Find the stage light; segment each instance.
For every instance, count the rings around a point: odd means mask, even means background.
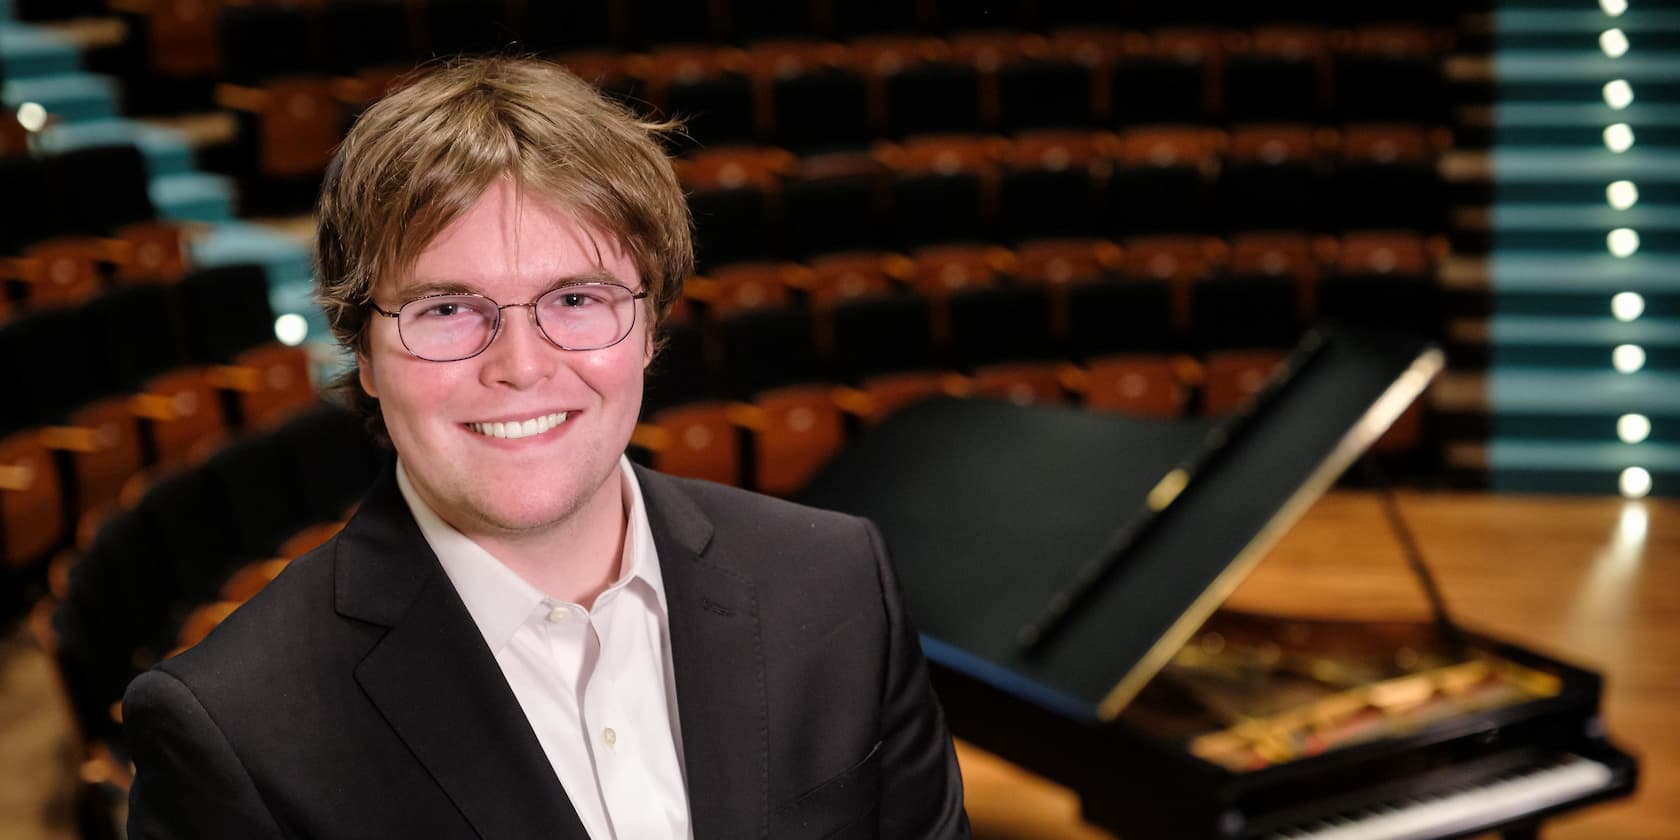
[[[1638,293],[1629,291],[1618,293],[1611,298],[1611,310],[1614,317],[1619,321],[1628,322],[1638,319],[1645,311],[1645,299]]]
[[[1605,84],[1602,91],[1604,100],[1609,107],[1618,110],[1625,109],[1633,102],[1634,96],[1631,86],[1626,80],[1616,79]]]
[[[1630,413],[1620,417],[1617,422],[1617,433],[1620,440],[1625,443],[1635,444],[1645,441],[1651,433],[1651,422],[1644,414]]]
[[[289,346],[299,346],[308,335],[308,323],[301,315],[290,313],[280,316],[275,320],[274,331],[276,336],[279,341]]]
[[[1598,41],[1603,52],[1610,58],[1619,58],[1629,50],[1629,42],[1624,32],[1616,27],[1602,32]]]
[[[1625,13],[1628,7],[1628,0],[1600,0],[1599,5],[1605,14],[1612,17],[1617,17]]]
[[[47,118],[47,112],[43,105],[33,102],[23,102],[16,111],[16,118],[18,122],[26,131],[37,132],[46,126]]]
[[[1642,498],[1648,495],[1652,489],[1652,477],[1647,469],[1636,466],[1625,468],[1621,473],[1619,479],[1619,487],[1621,494],[1624,498],[1633,499]]]
[[[1637,186],[1630,180],[1618,180],[1608,185],[1606,189],[1606,197],[1609,204],[1617,210],[1625,210],[1637,203],[1639,196]]]
[[[1625,374],[1632,374],[1642,369],[1646,362],[1646,354],[1644,349],[1638,345],[1624,344],[1614,348],[1612,358],[1614,368],[1619,372]]]
[[[1606,127],[1603,132],[1603,140],[1606,147],[1613,153],[1623,153],[1633,146],[1635,141],[1633,131],[1627,123],[1615,123]]]
[[[1640,241],[1637,231],[1630,228],[1618,228],[1611,231],[1607,237],[1607,248],[1614,256],[1624,258],[1632,255],[1640,248]]]
[[[1648,533],[1649,515],[1644,502],[1629,501],[1625,503],[1618,517],[1618,532],[1619,542],[1634,547],[1641,547]]]

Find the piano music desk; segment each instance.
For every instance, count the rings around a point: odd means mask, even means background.
[[[1599,673],[1605,678],[1604,715],[1611,736],[1640,757],[1642,778],[1635,796],[1548,821],[1542,835],[1549,840],[1661,840],[1680,837],[1680,680],[1680,501],[1652,499],[1627,502],[1618,499],[1403,492],[1399,502],[1458,622]],[[1428,608],[1372,493],[1337,491],[1320,500],[1228,601],[1235,608],[1320,618],[1426,620]],[[1069,791],[960,741],[969,812],[980,840],[1100,840],[1114,835],[1079,821],[1077,799]]]

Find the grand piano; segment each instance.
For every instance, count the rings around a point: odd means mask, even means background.
[[[1302,838],[1417,840],[1498,832],[1509,838],[1535,837],[1549,816],[1632,793],[1638,763],[1608,739],[1599,715],[1600,679],[1592,672],[1466,629],[1450,617],[1420,562],[1420,587],[1434,599],[1434,621],[1376,624],[1239,612],[1222,603],[1286,530],[1422,392],[1443,364],[1440,351],[1417,338],[1324,326],[1310,333],[1243,413],[1216,420],[1159,421],[973,400],[935,400],[903,410],[855,442],[801,494],[802,501],[872,517],[889,546],[954,734],[1074,790],[1086,819],[1132,840]]]

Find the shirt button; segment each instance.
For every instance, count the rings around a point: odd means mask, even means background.
[[[603,742],[609,747],[616,746],[617,736],[616,732],[613,728],[609,727],[603,730],[602,735]]]
[[[568,607],[562,606],[554,606],[548,611],[547,618],[548,622],[559,623],[568,620],[571,616],[571,611]]]

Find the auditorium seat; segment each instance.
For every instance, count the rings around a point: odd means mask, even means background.
[[[1448,98],[1434,36],[1428,29],[1414,24],[1373,23],[1354,29],[1351,36],[1336,44],[1332,112],[1340,122],[1406,122],[1440,126],[1449,122]]]
[[[933,328],[933,306],[927,297],[905,293],[878,293],[837,299],[821,312],[828,325],[825,331],[830,337],[831,360],[837,379],[855,384],[876,376],[893,372],[923,370],[932,367],[936,362]]]
[[[678,476],[708,480],[739,486],[742,478],[743,449],[740,439],[742,432],[732,420],[727,405],[719,402],[703,402],[672,407],[659,411],[637,427],[632,437],[631,445],[649,451],[652,466],[659,471]]]
[[[1131,281],[1166,283],[1171,291],[1173,317],[1170,321],[1182,332],[1188,329],[1190,322],[1190,287],[1196,282],[1214,273],[1223,261],[1224,247],[1219,241],[1192,235],[1134,236],[1123,243],[1123,274]]]
[[[938,302],[963,289],[996,285],[1012,271],[1013,255],[1007,250],[997,245],[978,243],[934,245],[912,251],[909,256],[912,262],[911,284],[917,292]]]
[[[840,151],[861,151],[873,140],[868,83],[861,73],[842,63],[807,65],[790,72],[777,74],[770,83],[770,135],[776,144],[802,155]]]
[[[64,514],[74,518],[114,499],[125,481],[145,464],[139,420],[131,410],[132,393],[117,389],[106,371],[87,317],[77,308],[55,308],[23,315],[0,327],[0,375],[12,390],[0,415],[0,423],[8,430],[30,429],[65,467]]]
[[[326,71],[343,79],[334,89],[338,97],[357,113],[384,93],[399,76],[413,67],[417,54],[405,0],[337,0],[324,5],[321,10]]]
[[[199,270],[183,279],[178,288],[178,297],[189,347],[189,356],[200,363],[218,366],[213,380],[227,394],[231,425],[247,429],[270,425],[315,402],[308,355],[304,348],[284,345],[274,337],[275,317],[269,301],[269,286],[266,272],[256,264],[235,264]]]
[[[1223,57],[1223,78],[1221,86],[1222,112],[1226,123],[1261,122],[1319,122],[1324,116],[1328,90],[1325,75],[1330,67],[1326,35],[1319,29],[1300,27],[1272,26],[1257,29],[1250,38],[1246,49],[1229,52]]]
[[[852,389],[841,394],[839,400],[843,408],[861,418],[866,425],[874,425],[909,405],[939,396],[965,396],[969,386],[967,378],[952,373],[935,370],[904,370],[864,378]]]
[[[22,298],[27,305],[44,306],[72,304],[86,299],[98,292],[101,282],[93,252],[62,229],[53,210],[52,192],[45,164],[31,157],[0,158],[0,215],[0,279],[5,282],[7,295]]]
[[[1140,234],[1185,233],[1207,230],[1211,217],[1211,199],[1207,176],[1214,160],[1215,148],[1205,132],[1170,128],[1133,129],[1122,136],[1120,159],[1108,179],[1105,201],[1109,238],[1122,239]]]
[[[1225,156],[1215,186],[1215,214],[1220,232],[1230,235],[1244,231],[1267,230],[1312,230],[1325,211],[1322,205],[1323,180],[1314,129],[1302,124],[1241,125],[1233,130],[1230,149]]]
[[[714,383],[702,326],[691,316],[686,318],[669,317],[662,326],[659,342],[660,350],[646,370],[641,415],[646,417],[661,409],[688,402],[698,401],[712,392]]]
[[[94,298],[84,307],[92,335],[114,388],[136,394],[135,411],[141,415],[148,447],[148,462],[168,464],[183,462],[194,448],[220,437],[227,427],[209,368],[191,364],[181,343],[168,287],[147,284],[119,287]]]
[[[980,71],[972,65],[945,58],[937,60],[920,60],[901,62],[894,70],[877,72],[881,94],[884,133],[889,137],[901,139],[923,135],[976,132],[985,128]]]
[[[970,376],[971,384],[970,396],[1003,400],[1018,404],[1059,404],[1066,400],[1061,374],[1064,363],[1048,360],[1039,361],[1001,362],[975,367]]]
[[[178,280],[186,270],[185,234],[181,226],[160,220],[150,196],[150,176],[145,158],[136,146],[126,144],[92,146],[65,151],[42,159],[61,231],[97,240],[87,243],[103,262],[113,265],[115,279],[121,282]]]
[[[1196,33],[1162,32],[1142,43],[1134,43],[1110,69],[1108,79],[1110,125],[1121,127],[1155,124],[1197,124],[1210,122],[1214,118],[1209,106],[1210,64],[1217,56],[1217,41]]]
[[[220,46],[216,28],[218,13],[227,0],[200,0],[200,2],[148,2],[131,14],[123,14],[129,25],[126,36],[136,42],[143,64],[154,77],[173,80],[206,79],[214,76],[219,65]],[[109,3],[110,10],[121,14],[122,10],[117,3]]]
[[[1020,244],[1014,251],[1012,274],[1019,281],[1058,287],[1069,286],[1076,283],[1097,281],[1116,275],[1120,268],[1122,259],[1120,248],[1111,242],[1099,239],[1045,239]]]
[[[661,107],[665,115],[682,120],[685,139],[702,148],[750,144],[759,136],[752,83],[746,55],[738,50],[700,46],[666,47],[652,52],[638,64],[638,74],[645,82],[650,99]]]
[[[1293,284],[1298,316],[1305,324],[1315,311],[1314,296],[1318,279],[1321,245],[1315,242],[1311,235],[1300,231],[1270,231],[1237,234],[1230,239],[1230,273],[1235,276],[1285,278]]]
[[[36,431],[31,429],[17,429],[0,433],[0,561],[9,569],[16,570],[38,565],[65,538],[66,526],[62,505],[62,484],[53,456]]]
[[[749,184],[743,186],[694,189],[687,198],[695,226],[696,263],[700,271],[707,272],[728,264],[775,257],[780,246],[775,233],[777,228],[772,206],[773,199],[769,189]]]
[[[849,251],[839,253],[818,255],[808,260],[806,264],[809,270],[807,294],[814,308],[819,310],[840,300],[867,295],[891,293],[898,285],[901,278],[907,278],[913,269],[912,264],[904,257],[876,251]],[[823,332],[819,323],[819,340],[826,345],[827,341],[822,338]]]
[[[998,108],[997,128],[1007,133],[1050,128],[1070,129],[1087,128],[1096,125],[1093,71],[1091,67],[1072,58],[1043,54],[1023,56],[1006,62],[997,70]]]
[[[1081,380],[1083,403],[1088,409],[1130,415],[1169,418],[1182,416],[1186,403],[1185,389],[1176,374],[1176,368],[1171,358],[1163,355],[1139,354],[1119,354],[1088,359],[1083,366]]]
[[[709,275],[693,278],[689,297],[705,304],[707,316],[714,319],[739,310],[783,305],[791,302],[793,290],[809,286],[805,278],[810,271],[801,264],[769,261],[737,263],[720,267]]]
[[[794,302],[734,309],[711,320],[720,352],[720,368],[725,394],[738,399],[745,399],[758,392],[785,385],[814,381],[824,377],[817,354],[813,313],[809,308]]]
[[[1330,231],[1350,231],[1380,229],[1403,229],[1434,233],[1446,230],[1448,203],[1446,184],[1439,171],[1437,155],[1426,132],[1418,126],[1377,125],[1353,125],[1344,129],[1341,154],[1330,181],[1332,186],[1324,228]]]
[[[754,395],[750,426],[753,432],[754,452],[753,486],[758,491],[787,497],[801,489],[818,470],[841,449],[845,442],[845,420],[833,397],[834,386],[827,384],[802,384],[773,389]]]
[[[1010,162],[1001,175],[998,190],[999,231],[1002,239],[1016,244],[1037,239],[1091,238],[1107,234],[1103,222],[1099,174],[1106,174],[1109,160],[1101,155],[1098,142],[1087,134],[1035,132],[1018,139],[1010,148]]]
[[[1051,301],[1049,288],[1042,285],[1007,284],[1003,285],[974,285],[953,290],[946,301],[949,317],[949,366],[966,372],[988,365],[1003,362],[1044,361],[1056,355],[1051,329]]]
[[[1173,315],[1173,290],[1170,278],[1134,274],[1070,283],[1066,290],[1068,318],[1065,342],[1071,359],[1086,360],[1114,354],[1139,352],[1164,353],[1179,350],[1180,343]]]
[[[1190,287],[1190,320],[1189,343],[1192,349],[1203,353],[1228,349],[1289,348],[1299,340],[1303,327],[1300,321],[1295,279],[1287,276],[1260,274],[1221,274],[1196,280]]]
[[[1414,331],[1425,336],[1438,337],[1442,328],[1443,307],[1442,292],[1435,275],[1434,258],[1422,237],[1407,233],[1364,233],[1345,236],[1340,240],[1338,256],[1334,268],[1321,279],[1317,292],[1317,307],[1321,316]]]
[[[555,54],[550,57],[582,79],[589,82],[609,97],[635,110],[645,110],[647,95],[641,80],[633,70],[634,55],[612,50],[579,50]]]
[[[863,157],[844,167],[825,170],[807,165],[793,172],[782,185],[782,201],[786,246],[783,254],[791,258],[808,259],[823,254],[853,251],[874,251],[886,246],[888,239],[884,226],[885,171],[875,160]]]
[[[295,7],[229,4],[221,8],[218,24],[223,80],[216,88],[216,104],[235,113],[238,131],[233,154],[240,183],[241,213],[292,212],[309,207],[318,189],[320,176],[343,134],[345,115],[334,92],[333,78],[320,71],[324,63],[312,53],[310,10]]]
[[[1244,406],[1276,370],[1285,357],[1284,353],[1276,351],[1255,351],[1243,350],[1212,353],[1205,357],[1201,397],[1201,410],[1204,415],[1218,415],[1230,413]]]
[[[1003,143],[996,138],[979,136],[941,136],[919,138],[878,151],[880,158],[893,173],[889,216],[898,249],[907,251],[939,243],[986,241],[990,238],[998,155]]]

